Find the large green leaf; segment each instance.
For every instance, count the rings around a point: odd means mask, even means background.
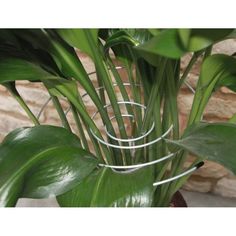
[[[141,56],[137,53],[137,50],[134,50],[135,46],[141,45],[148,41],[152,36],[152,34],[146,29],[115,29],[111,30],[108,30],[108,35],[110,36],[105,38],[105,43],[106,41],[104,48],[106,52],[110,48],[111,48],[118,59],[124,62],[132,62]],[[146,53],[142,52],[142,57],[150,63],[155,66],[157,65],[159,61],[159,57],[155,54],[151,53]]]
[[[68,207],[136,207],[148,207],[152,205],[153,193],[153,183],[154,179],[153,172],[151,168],[145,168],[137,170],[132,171],[128,173],[115,172],[109,168],[102,168],[95,172],[90,175],[75,188],[71,191],[57,197],[58,201],[61,206]]]
[[[236,125],[228,123],[211,123],[213,124],[205,123],[200,123],[190,127],[185,133],[183,137],[179,140],[167,140],[168,144],[175,145],[188,151],[202,158],[214,161],[219,163],[223,165],[227,168],[231,170],[236,175],[236,147],[235,143],[236,137]]]
[[[93,57],[93,54],[91,49],[87,40],[87,37],[84,29],[58,29],[57,31],[62,38],[70,45],[77,48],[86,53],[92,57]],[[95,43],[98,39],[98,29],[90,29],[91,34]]]
[[[9,82],[14,82],[18,80],[40,81],[42,81],[46,84],[62,84],[66,86],[70,89],[73,94],[77,93],[77,87],[75,81],[69,80],[67,80],[58,76],[52,74],[48,72],[42,68],[40,66],[23,59],[17,58],[6,58],[8,59],[4,59],[0,60],[0,82],[4,85],[9,85]],[[61,95],[56,89],[51,86],[50,87],[50,93],[56,96],[61,96]],[[54,81],[52,82],[49,81]]]
[[[227,38],[227,36],[234,30],[230,29],[173,29],[163,30],[163,31],[152,38],[147,42],[143,44],[136,47],[137,51],[138,50],[142,56],[142,54],[147,55],[148,53],[152,54],[156,54],[167,57],[174,58],[179,58],[188,52],[195,52],[206,48],[210,46],[215,43]]]
[[[7,58],[5,59],[1,59],[0,62],[0,83],[3,83],[18,80],[25,80],[36,81],[46,79],[54,79],[58,77],[54,76],[41,68],[41,67],[25,60],[14,58]]]
[[[231,56],[220,54],[216,54],[206,58],[202,65],[200,75],[196,89],[196,91],[189,119],[189,124],[192,124],[194,122],[198,122],[200,119],[209,99],[213,91],[222,86],[226,86],[236,92],[236,59]]]
[[[93,155],[83,150],[80,146],[78,137],[65,129],[60,127],[50,126],[36,126],[31,128],[22,128],[14,131],[7,135],[0,146],[0,206],[14,206],[18,198],[23,197],[44,198],[59,195],[71,189],[88,175],[97,166],[97,161]]]

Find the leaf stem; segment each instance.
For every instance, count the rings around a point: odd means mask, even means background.
[[[84,148],[89,151],[90,151],[88,143],[85,135],[84,132],[80,119],[78,116],[78,114],[75,107],[72,103],[70,103],[72,112],[77,128],[79,132],[79,137],[81,138],[83,147]]]
[[[71,133],[72,131],[69,124],[69,123],[63,110],[58,98],[55,96],[51,95],[51,96],[54,106],[56,109],[61,120],[63,127],[70,131]]]
[[[181,86],[182,86],[186,79],[193,66],[201,54],[202,53],[194,53],[185,70],[179,81],[178,86],[179,90]]]
[[[5,87],[7,87],[8,90],[11,94],[16,100],[24,110],[27,114],[28,116],[34,124],[35,125],[40,125],[40,123],[38,119],[36,117],[32,112],[23,99],[20,95],[15,87],[9,84],[6,84]]]

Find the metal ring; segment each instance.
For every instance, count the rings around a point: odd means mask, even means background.
[[[95,139],[96,137],[97,141],[103,144],[114,148],[121,149],[136,149],[145,147],[153,144],[158,142],[162,139],[169,134],[173,127],[173,125],[171,125],[167,131],[161,136],[157,138],[156,139],[144,144],[131,146],[116,145],[108,143],[109,142],[106,142],[95,135],[93,131],[90,128],[91,133],[94,137]]]
[[[101,86],[94,89],[97,91],[98,91],[106,88],[103,87],[105,86]],[[124,82],[123,85],[126,86],[131,86],[131,83],[127,82]],[[84,97],[88,95],[88,93],[84,93],[81,97],[83,98]],[[119,85],[116,83],[112,83],[112,84],[114,87]],[[136,86],[141,86],[141,84],[133,84]]]
[[[177,152],[175,153],[170,153],[170,154],[153,161],[148,162],[139,164],[131,165],[122,166],[112,165],[103,164],[99,164],[100,167],[106,167],[106,168],[126,170],[129,169],[137,169],[152,165],[153,165],[166,160],[171,158],[172,157],[177,154]]]
[[[144,134],[140,136],[135,138],[125,139],[117,138],[110,134],[107,129],[106,126],[107,125],[104,125],[106,134],[111,138],[114,140],[122,142],[132,142],[142,139],[148,135],[152,132],[155,126],[155,123],[153,122],[151,127],[147,132],[143,133]],[[128,101],[120,101],[116,103],[119,104],[128,104],[138,106],[144,109],[146,109],[146,106],[143,105],[139,103]],[[124,114],[121,116],[125,117],[125,116],[129,117],[127,116],[133,117],[133,115],[128,114]],[[116,116],[112,116],[111,118],[110,116],[110,120],[114,119],[115,117]],[[112,105],[110,104],[108,105],[105,106],[108,107]],[[92,116],[92,120],[94,117],[95,116]]]
[[[89,76],[97,73],[96,72],[96,71],[93,71],[86,74]],[[126,67],[120,66],[116,66],[115,69],[117,69],[117,70],[125,68]],[[109,67],[108,70],[111,70]]]
[[[134,138],[127,139],[123,139],[117,138],[111,135],[107,130],[106,126],[104,124],[106,134],[111,138],[114,140],[116,140],[122,142],[133,142],[141,139],[145,137],[150,134],[153,130],[155,126],[155,124],[153,121],[152,127],[146,132],[141,136]],[[129,114],[123,114],[120,116],[125,117],[134,117],[133,115]],[[111,119],[110,120],[114,119],[117,116],[113,116],[109,118]]]
[[[173,181],[178,179],[191,173],[198,169],[205,164],[203,163],[205,162],[200,162],[190,169],[189,169],[182,173],[173,177],[160,181],[153,183],[153,186],[157,186]]]

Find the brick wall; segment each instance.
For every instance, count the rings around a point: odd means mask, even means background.
[[[234,176],[222,166],[211,162],[207,162],[202,168],[195,172],[184,187],[184,189],[202,192],[212,192],[223,196],[236,197],[236,177]],[[33,125],[32,124],[22,109],[14,99],[10,95],[4,87],[0,85],[0,140],[2,140],[7,133],[18,127]],[[225,121],[233,115],[236,111],[236,94],[223,87],[220,91],[217,91],[211,99],[204,116],[204,120],[221,121]],[[47,92],[40,83],[33,83],[22,81],[17,82],[17,89],[31,109],[37,115],[44,103],[48,100],[49,96]],[[187,87],[183,87],[182,91],[178,98],[180,113],[181,126],[184,127],[187,119],[187,116],[191,107],[193,95]],[[51,102],[50,101],[40,117],[40,123],[45,124],[60,125],[60,119]],[[228,40],[219,44],[214,47],[214,52],[221,52],[231,54],[236,51],[236,41],[232,40]],[[198,76],[198,62],[193,69],[188,79],[188,81],[194,89]],[[82,54],[79,55],[88,72],[95,70],[88,57]],[[76,133],[75,125],[70,112],[68,117],[73,129]],[[94,110],[93,105],[88,98],[86,101],[86,105],[88,109]],[[188,62],[190,57],[186,56],[182,63],[183,68]],[[62,102],[64,109],[67,110],[67,104]],[[191,162],[191,156],[188,161]],[[98,118],[96,122],[99,122]]]
[[[218,164],[208,161],[204,166],[197,171],[193,173],[186,185],[184,187],[185,189],[194,191],[205,192],[211,192],[215,194],[230,197],[236,197],[236,177],[222,166]],[[214,93],[214,95],[210,100],[206,109],[203,119],[206,120],[220,122],[226,121],[230,118],[236,113],[236,93],[233,92],[224,87]],[[187,116],[190,110],[193,98],[193,93],[185,86],[182,90],[178,98],[180,112],[181,122],[182,128],[185,125]],[[230,55],[236,52],[236,40],[228,40],[223,42],[216,45],[213,50],[214,53],[224,53]],[[198,78],[199,68],[198,62],[193,69],[188,79],[189,84],[194,88],[196,87],[196,83]],[[186,66],[186,65],[189,60],[189,56],[186,56],[182,66]],[[191,162],[191,156],[188,161]],[[187,165],[190,163],[186,163],[186,167]]]

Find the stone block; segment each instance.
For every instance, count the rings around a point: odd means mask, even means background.
[[[218,179],[223,177],[229,174],[229,171],[221,165],[217,163],[210,161],[205,161],[205,164],[199,169],[193,173],[193,176],[199,176],[205,178],[211,178]]]
[[[18,128],[26,126],[33,126],[32,122],[31,122],[28,120],[24,120],[20,119],[15,116],[2,113],[0,115],[0,133],[3,137],[4,136],[15,129]]]
[[[194,191],[206,193],[211,191],[213,185],[211,181],[207,180],[197,180],[191,177],[190,178],[185,184],[184,183],[183,189],[190,191]]]
[[[34,87],[28,87],[20,85],[16,87],[18,91],[24,99],[25,101],[35,105],[41,106],[48,100],[49,96],[48,92],[47,91],[40,88]]]
[[[220,179],[215,186],[213,190],[213,193],[219,195],[223,196],[224,197],[229,197],[236,198],[236,177],[225,177],[221,179]]]

